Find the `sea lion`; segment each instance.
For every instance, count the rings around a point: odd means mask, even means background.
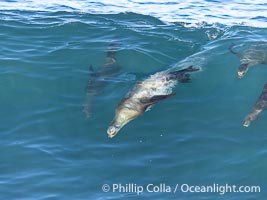
[[[185,73],[190,72],[198,71],[199,69],[194,68],[191,66],[184,69],[179,70],[171,72],[159,72],[140,82],[135,85],[135,86],[126,96],[119,104],[116,109],[115,116],[111,124],[108,128],[107,133],[109,138],[113,138],[117,134],[120,129],[130,121],[136,118],[141,115],[146,111],[154,104],[171,97],[176,94],[171,92],[173,88],[177,83],[177,81],[182,82],[190,82],[190,75]]]
[[[251,122],[255,121],[258,117],[260,113],[266,109],[267,109],[267,81],[264,86],[263,90],[260,96],[255,104],[251,113],[246,116],[243,126],[247,127],[250,126]]]
[[[235,52],[233,49],[233,47],[237,45],[233,44],[229,46],[229,48],[230,52],[236,55],[240,60],[240,64],[238,68],[238,79],[242,79],[245,75],[250,67],[254,66],[258,64],[267,64],[267,47],[262,45],[252,45],[248,48],[243,51],[239,52]]]
[[[91,117],[91,110],[92,102],[95,96],[100,95],[103,91],[105,87],[113,77],[117,75],[121,68],[121,67],[118,63],[116,58],[116,54],[118,49],[118,43],[111,43],[108,48],[107,53],[104,64],[97,70],[96,71],[92,65],[91,64],[89,69],[90,77],[90,78],[87,84],[86,91],[86,99],[83,111],[87,117]]]

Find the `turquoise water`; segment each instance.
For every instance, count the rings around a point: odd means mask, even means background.
[[[213,16],[207,11],[203,15],[204,22],[196,23],[198,9],[220,11],[210,8],[219,4],[214,1],[203,1],[189,12],[193,16],[187,17],[177,12],[167,16],[159,12],[154,15],[147,10],[142,11],[142,4],[138,2],[140,12],[126,12],[121,3],[110,5],[101,3],[106,12],[99,12],[99,2],[77,5],[84,6],[84,10],[78,7],[72,6],[74,1],[62,1],[62,5],[56,4],[43,6],[33,1],[1,1],[0,24],[0,83],[0,115],[1,119],[0,132],[0,199],[76,199],[228,199],[232,200],[247,199],[265,200],[267,193],[267,159],[267,128],[266,124],[267,112],[263,112],[258,119],[248,129],[242,126],[244,118],[250,111],[261,92],[267,76],[266,65],[258,65],[250,69],[244,79],[237,80],[238,58],[229,52],[228,47],[233,43],[240,45],[261,44],[267,41],[266,3],[260,1],[258,4],[248,1],[240,6],[241,19],[226,10],[225,18]],[[174,69],[191,65],[198,67],[202,70],[193,74],[191,83],[180,84],[175,88],[176,96],[157,104],[148,112],[126,125],[114,139],[108,139],[106,131],[114,115],[116,106],[136,82],[158,71]],[[102,192],[102,185],[118,183],[143,185],[164,183],[171,186],[172,192],[176,184],[205,185],[219,184],[261,186],[261,193],[229,193],[222,195],[216,193],[184,193],[144,192],[138,195],[133,192]],[[115,79],[108,82],[102,93],[95,97],[91,117],[87,119],[82,111],[86,100],[86,86],[90,77],[89,68],[91,64],[96,68],[101,67],[105,60],[107,48],[114,41],[118,41],[120,45],[117,55],[117,60],[122,69]],[[152,2],[143,3],[144,8],[149,5],[156,5],[171,9],[179,3]],[[238,4],[236,0],[227,4],[231,8]],[[250,14],[245,16],[245,5],[249,6]],[[117,8],[114,12],[108,12],[109,5]],[[167,20],[173,15],[177,17],[175,22]],[[260,7],[263,11],[252,17]]]

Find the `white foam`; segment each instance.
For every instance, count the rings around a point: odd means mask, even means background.
[[[36,0],[26,0],[24,1],[0,2],[0,10],[24,10],[47,11],[76,11],[85,13],[106,14],[125,12],[133,12],[156,17],[165,22],[185,22],[185,25],[191,27],[198,27],[205,22],[210,24],[217,23],[228,25],[233,25],[238,24],[256,27],[267,27],[267,11],[266,0],[237,0],[216,2],[200,0],[201,1],[189,0],[174,1],[152,0],[147,1],[143,0],[118,0],[114,1],[106,0],[96,0],[92,2],[81,0],[48,0],[44,1]]]

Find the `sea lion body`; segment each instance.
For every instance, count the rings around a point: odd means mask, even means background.
[[[90,78],[87,84],[86,89],[86,100],[83,111],[86,115],[87,117],[91,117],[92,108],[91,108],[94,97],[101,94],[108,83],[120,72],[121,68],[121,67],[118,63],[116,57],[117,48],[118,44],[114,43],[112,43],[108,48],[108,49],[104,64],[97,70],[94,69],[92,65],[91,65],[89,70],[90,76]]]
[[[250,126],[251,122],[255,121],[258,117],[260,113],[266,109],[267,109],[267,83],[265,83],[263,90],[260,96],[255,104],[251,113],[247,115],[246,119],[245,120],[243,125],[246,127]]]
[[[90,69],[91,67],[90,72],[91,76],[89,81],[88,82],[86,90],[87,94],[98,95],[103,92],[104,87],[107,85],[110,80],[111,79],[120,71],[121,67],[119,66],[115,57],[108,57],[107,56],[106,61],[102,67],[96,71],[95,71],[91,65]]]
[[[249,69],[251,67],[260,64],[267,64],[267,48],[265,44],[265,46],[257,45],[253,45],[241,52],[235,52],[232,48],[236,45],[231,45],[229,48],[230,51],[237,56],[238,56],[240,60],[240,64],[238,68],[238,79],[242,79],[245,75]]]
[[[185,74],[188,72],[199,71],[191,66],[188,68],[172,72],[159,72],[140,82],[135,85],[135,86],[126,96],[120,103],[116,109],[115,117],[112,122],[107,131],[109,137],[111,138],[115,136],[122,127],[130,121],[141,115],[146,111],[147,111],[149,107],[158,102],[173,96],[176,95],[172,91],[173,87],[177,84],[177,81],[186,82],[190,81],[189,74]]]

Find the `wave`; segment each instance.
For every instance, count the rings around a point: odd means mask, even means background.
[[[131,12],[155,17],[167,23],[180,22],[184,22],[193,26],[198,26],[203,22],[210,24],[219,23],[227,25],[240,25],[267,28],[267,17],[265,13],[267,13],[266,1],[262,0],[255,1],[249,0],[240,1],[236,0],[230,2],[226,1],[206,1],[204,0],[196,2],[194,0],[182,1],[183,2],[148,0],[149,1],[131,0],[120,0],[112,2],[108,0],[98,0],[91,2],[80,0],[63,0],[59,2],[52,0],[43,1],[35,0],[15,1],[0,1],[0,10],[5,11],[12,11],[16,10],[25,11],[35,11],[62,12],[60,11],[94,14],[116,14],[120,13]]]

